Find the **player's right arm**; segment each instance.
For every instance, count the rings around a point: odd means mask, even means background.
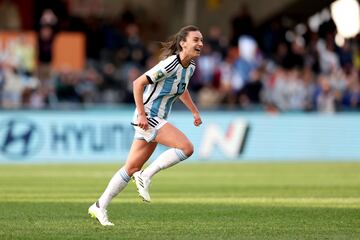
[[[147,84],[149,84],[149,82],[145,74],[143,74],[133,82],[133,90],[134,98],[137,110],[137,115],[138,113],[137,119],[137,123],[139,127],[145,130],[149,129],[148,128],[148,122],[146,116],[145,109],[143,101],[143,95],[144,89]]]

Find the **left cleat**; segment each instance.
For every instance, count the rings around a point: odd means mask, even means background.
[[[89,207],[88,212],[88,213],[92,218],[96,218],[99,222],[101,225],[106,226],[113,226],[114,224],[108,220],[107,210],[102,208],[98,207],[98,203],[97,202],[95,203]]]
[[[148,178],[145,178],[145,177],[141,175],[142,171],[138,171],[133,174],[133,181],[135,182],[139,195],[143,200],[144,201],[150,203],[151,199],[149,193],[149,189],[151,182],[152,181]]]

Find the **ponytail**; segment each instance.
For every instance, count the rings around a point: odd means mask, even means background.
[[[169,37],[166,42],[161,42],[161,52],[160,59],[164,59],[172,55],[178,54],[182,49],[181,45],[180,47],[180,42],[182,41],[186,41],[186,38],[189,32],[194,31],[200,31],[197,27],[192,25],[188,25],[179,30],[177,33]]]

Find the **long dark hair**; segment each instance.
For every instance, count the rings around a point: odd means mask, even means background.
[[[162,47],[161,48],[161,54],[159,58],[164,59],[172,55],[179,53],[182,49],[183,48],[179,45],[181,41],[185,41],[187,36],[189,32],[194,31],[199,31],[198,27],[191,25],[189,25],[182,28],[175,34],[169,37],[167,41],[163,42],[160,43]]]

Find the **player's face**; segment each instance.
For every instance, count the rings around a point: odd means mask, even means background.
[[[201,51],[203,47],[203,37],[200,31],[192,31],[188,33],[186,40],[183,45],[182,47],[184,52],[191,58],[194,58],[200,56]]]

